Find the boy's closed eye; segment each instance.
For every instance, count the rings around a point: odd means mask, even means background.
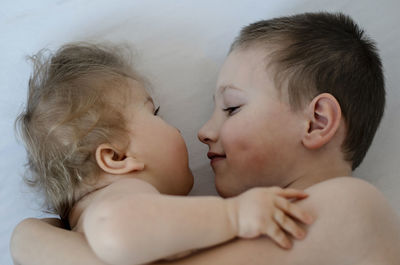
[[[235,106],[233,107],[228,107],[223,109],[223,111],[227,113],[229,116],[233,115],[238,112],[238,111],[240,107],[241,106]]]

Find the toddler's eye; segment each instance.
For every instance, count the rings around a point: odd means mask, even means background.
[[[160,106],[158,107],[157,108],[154,112],[154,114],[156,117],[159,111],[160,107]]]
[[[223,111],[228,113],[229,117],[230,116],[236,113],[237,111],[240,107],[241,106],[236,106],[234,107],[230,107],[223,109]]]

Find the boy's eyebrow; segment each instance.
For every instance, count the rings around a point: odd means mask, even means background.
[[[237,87],[232,84],[227,84],[229,85],[223,85],[219,86],[216,93],[222,94],[226,89],[233,89],[242,91],[241,90],[241,89]],[[214,93],[213,98],[214,104],[215,102],[215,95]]]
[[[231,84],[227,84],[229,85],[223,85],[219,87],[219,90],[221,94],[227,89],[230,89],[241,90],[241,89]]]

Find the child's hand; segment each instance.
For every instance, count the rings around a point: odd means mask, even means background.
[[[313,220],[312,216],[295,204],[287,199],[305,199],[308,195],[303,191],[292,189],[283,189],[276,187],[270,188],[254,188],[234,198],[230,199],[233,204],[233,209],[234,217],[237,230],[237,236],[243,238],[253,238],[262,235],[267,235],[279,245],[284,248],[291,248],[291,241],[285,232],[297,239],[302,239],[305,235],[305,231],[294,220],[300,221],[305,224],[311,224]]]

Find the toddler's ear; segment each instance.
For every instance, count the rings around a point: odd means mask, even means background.
[[[333,137],[337,131],[340,125],[341,119],[341,109],[339,104],[335,97],[328,93],[323,93],[316,96],[311,102],[307,108],[308,124],[308,129],[305,133],[302,140],[303,145],[307,148],[312,149],[316,149],[320,148],[329,142]]]
[[[127,156],[116,149],[116,148],[109,144],[102,144],[97,147],[95,157],[96,157],[96,161],[99,167],[104,171],[108,173],[117,175],[130,173],[136,171],[140,171],[144,169],[144,164],[133,157]]]

